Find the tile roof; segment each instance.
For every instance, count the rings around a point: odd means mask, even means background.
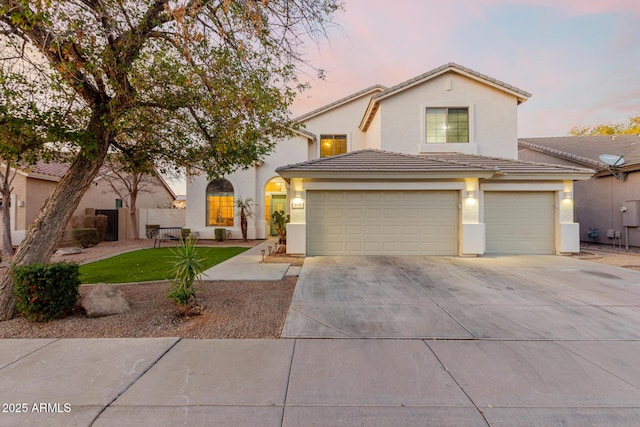
[[[419,156],[372,149],[365,149],[334,156],[322,158],[281,167],[275,171],[361,171],[382,172],[389,171],[393,172],[420,171],[466,171],[470,169],[468,166],[438,161]],[[479,171],[485,171],[484,167],[475,169]]]
[[[340,99],[336,101],[304,114],[300,116],[295,119],[297,121],[303,121],[323,112],[327,111],[333,108],[366,95],[376,92],[381,92],[387,89],[386,87],[378,84],[366,88],[357,92]]]
[[[40,160],[34,165],[19,167],[18,169],[28,176],[36,178],[39,176],[49,177],[56,181],[62,178],[66,174],[70,167],[70,163],[54,162],[55,161],[47,162]],[[100,174],[106,174],[111,170],[108,165],[103,165],[100,170]],[[93,180],[99,179],[99,175]]]
[[[412,155],[379,150],[367,149],[330,157],[326,157],[281,167],[275,171],[280,172],[424,172],[499,173],[506,174],[527,173],[593,174],[591,170],[582,168],[527,162],[516,160],[458,153],[439,153]]]
[[[68,170],[70,166],[66,163],[52,162],[46,163],[42,161],[38,161],[36,165],[29,167],[20,168],[24,171],[31,174],[38,174],[45,175],[58,178],[62,178]]]
[[[599,159],[600,154],[624,155],[625,167],[630,168],[640,168],[640,135],[617,135],[615,136],[580,136],[533,138],[521,138],[518,142],[520,148],[526,148],[542,152],[556,157],[561,158],[599,170],[606,170],[608,166]]]
[[[434,153],[430,154],[425,154],[424,157],[429,158],[434,158],[443,161],[466,165],[474,167],[480,167],[508,174],[521,173],[594,173],[591,169],[584,168],[543,163],[539,163],[503,158],[460,153]]]

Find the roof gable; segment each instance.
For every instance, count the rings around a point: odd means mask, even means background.
[[[302,122],[311,118],[322,114],[332,110],[362,97],[371,95],[386,90],[386,87],[381,85],[373,85],[343,98],[302,115],[296,118],[295,121]]]
[[[379,106],[380,101],[390,97],[433,79],[449,72],[453,72],[507,93],[517,98],[518,105],[529,99],[533,95],[521,89],[458,64],[451,62],[446,64],[389,88],[371,97],[370,102],[360,124],[360,128],[363,132],[367,130]]]
[[[524,102],[532,96],[530,93],[511,85],[455,63],[451,62],[444,65],[426,72],[425,73],[396,85],[371,98],[378,101],[394,95],[398,93],[425,82],[448,72],[453,72],[470,78],[513,95],[518,98],[518,103]]]

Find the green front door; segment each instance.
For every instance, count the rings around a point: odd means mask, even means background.
[[[276,229],[275,229],[272,217],[273,212],[278,211],[286,211],[286,195],[279,195],[275,194],[271,195],[270,212],[269,220],[270,226],[270,235],[275,236],[278,234]]]

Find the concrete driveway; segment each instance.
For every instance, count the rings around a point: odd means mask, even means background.
[[[640,272],[567,257],[553,256],[529,256],[472,258],[412,257],[307,257],[297,285],[282,337],[332,338],[408,338],[551,340],[638,340],[640,334]]]

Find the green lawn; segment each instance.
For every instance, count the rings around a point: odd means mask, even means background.
[[[150,281],[170,279],[169,274],[173,255],[170,247],[139,250],[122,254],[102,260],[86,264],[80,266],[80,279],[82,284],[97,283],[120,283]],[[198,256],[205,260],[201,263],[207,269],[247,250],[249,248],[233,247],[197,247]]]

